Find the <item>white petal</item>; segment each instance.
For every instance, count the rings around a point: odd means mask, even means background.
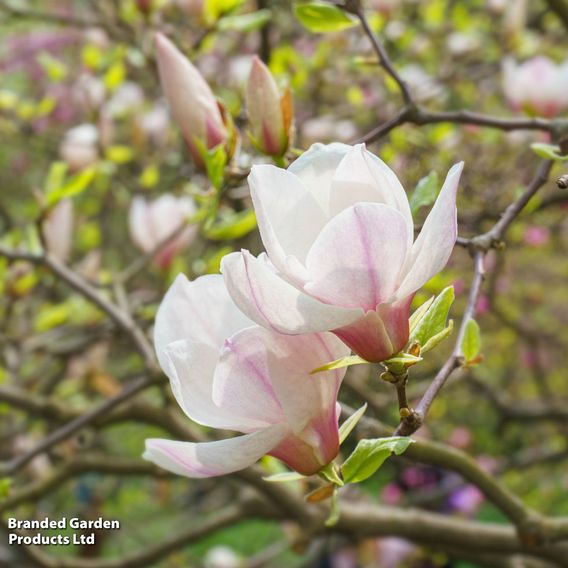
[[[396,290],[401,269],[404,264],[408,249],[406,222],[398,210],[383,204],[369,203],[360,203],[345,210],[330,221],[322,231],[308,255],[306,264],[311,280],[304,286],[308,293],[330,304],[352,308],[360,307],[366,311],[375,309],[380,303],[388,301]]]
[[[303,184],[319,203],[323,211],[329,216],[330,192],[332,179],[335,174],[337,168],[342,160],[353,148],[346,144],[336,142],[331,144],[326,145],[319,143],[314,144],[296,160],[289,166],[288,171],[299,177]]]
[[[336,215],[350,206],[360,202],[370,202],[386,204],[396,209],[401,213],[407,224],[408,242],[409,247],[413,240],[413,221],[407,196],[395,173],[379,158],[366,150],[364,144],[358,144],[343,159],[339,165],[331,183],[330,207],[331,215]]]
[[[271,260],[282,272],[287,270],[286,257],[293,256],[302,262],[319,231],[326,221],[325,215],[318,203],[298,178],[290,172],[271,165],[253,166],[248,179],[262,239]]]
[[[146,450],[142,457],[175,474],[195,478],[212,477],[231,473],[245,468],[253,464],[277,445],[286,435],[284,428],[279,425],[250,434],[220,441],[201,443],[195,443],[157,439],[146,439]]]
[[[222,346],[225,339],[240,330],[251,325],[251,321],[243,315],[230,298],[220,275],[208,275],[200,277],[191,282],[181,273],[176,279],[166,294],[157,313],[154,334],[155,349],[161,364],[163,350],[169,343],[181,339],[189,339],[198,343],[205,343],[218,349]]]
[[[221,268],[228,290],[236,304],[248,317],[260,325],[281,333],[292,334],[326,331],[347,325],[360,317],[364,312],[359,309],[347,309],[324,304],[302,292],[276,274],[262,259],[255,258],[248,251],[244,250],[239,253],[231,253],[223,258]]]
[[[265,426],[284,421],[282,409],[275,395],[271,382],[270,371],[267,364],[267,353],[272,347],[270,343],[273,338],[267,335],[267,331],[258,326],[253,326],[234,335],[225,342],[215,373],[213,382],[212,395],[214,401],[219,407],[228,412],[239,413],[243,416],[259,421]],[[272,333],[276,338],[282,337]]]
[[[128,221],[131,238],[135,245],[140,248],[143,252],[149,252],[154,248],[155,244],[153,236],[150,227],[151,225],[149,213],[149,206],[143,197],[137,196],[132,200],[129,211],[129,217]]]
[[[219,351],[208,345],[187,340],[180,340],[169,344],[165,349],[162,361],[164,371],[169,378],[173,394],[183,411],[193,420],[199,423],[210,427],[249,432],[267,426],[270,422],[246,413],[246,409],[239,409],[238,407],[224,408],[216,404],[212,398],[215,369],[219,359]]]
[[[417,290],[431,278],[444,268],[452,252],[457,236],[457,221],[456,198],[457,190],[464,163],[460,162],[450,169],[439,195],[423,226],[421,231],[413,246],[405,268],[406,276],[402,282],[396,295],[396,299],[402,299]]]
[[[231,343],[223,353],[214,380],[214,399],[222,408],[250,408],[250,415],[255,416],[266,414],[268,420],[287,421],[294,432],[301,432],[310,422],[328,414],[335,406],[338,388],[347,369],[341,369],[310,375],[311,371],[327,363],[348,355],[351,351],[339,339],[328,333],[293,336],[280,334],[255,326],[242,331],[231,338]]]

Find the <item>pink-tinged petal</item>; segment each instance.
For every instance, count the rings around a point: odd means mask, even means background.
[[[73,205],[71,199],[63,199],[51,210],[42,225],[42,231],[47,251],[64,263],[68,261],[72,249],[73,233],[73,222],[74,218]]]
[[[352,147],[338,142],[326,145],[319,143],[314,144],[296,160],[289,166],[288,171],[297,176],[315,199],[319,203],[321,208],[329,219],[330,201],[330,193],[332,180],[339,165],[343,158],[351,151]]]
[[[239,253],[232,253],[222,258],[221,269],[230,295],[246,316],[260,325],[278,332],[288,334],[296,334],[325,331],[347,325],[363,315],[362,309],[348,309],[325,304],[307,295],[279,276],[263,259],[253,257],[248,251],[244,250]]]
[[[254,325],[232,336],[224,349],[216,371],[213,389],[213,399],[221,408],[242,408],[246,416],[256,417],[266,415],[266,421],[287,421],[292,431],[298,433],[304,431],[312,421],[330,413],[334,416],[338,390],[346,368],[309,375],[312,370],[349,354],[349,348],[331,334],[325,333],[296,336],[279,334]]]
[[[268,422],[247,416],[237,408],[228,409],[219,407],[212,399],[215,370],[219,357],[219,351],[212,346],[187,340],[180,340],[171,343],[165,348],[161,361],[163,370],[169,378],[172,391],[178,403],[184,412],[193,420],[205,426],[247,432],[266,426]]]
[[[384,361],[400,351],[408,341],[409,333],[409,325],[408,321],[411,301],[413,296],[407,298],[391,304],[381,304],[377,311],[368,312],[365,316],[348,326],[333,330],[335,334],[357,354],[368,361],[375,362]]]
[[[288,272],[288,268],[294,269],[287,261],[287,257],[292,256],[302,262],[319,231],[326,221],[326,217],[317,202],[295,175],[286,170],[270,165],[253,166],[248,179],[262,239],[271,260],[281,271]],[[302,277],[300,267],[298,277]]]
[[[408,246],[412,245],[413,237],[413,221],[407,196],[395,173],[379,158],[366,150],[364,144],[355,145],[345,156],[339,165],[331,182],[330,209],[332,215],[336,215],[352,205],[361,202],[383,203],[396,209],[401,213],[407,224]]]
[[[162,34],[158,33],[156,37],[156,48],[158,67],[161,83],[175,120],[182,131],[187,142],[191,144],[194,139],[200,140],[203,144],[207,146],[213,130],[215,140],[225,140],[228,135],[216,100],[209,86],[199,72],[181,52],[175,47],[173,43]]]
[[[245,468],[253,464],[280,443],[286,434],[285,429],[279,425],[246,435],[219,441],[202,443],[195,443],[157,439],[146,439],[146,448],[143,457],[161,467],[176,474],[194,478],[200,478],[213,477],[228,474]]]
[[[166,294],[157,313],[154,334],[155,349],[159,360],[163,367],[163,352],[168,344],[181,339],[188,339],[198,343],[205,343],[219,350],[225,339],[240,330],[251,325],[251,321],[237,308],[226,290],[223,279],[220,275],[205,275],[191,282],[181,273],[176,279]]]
[[[252,61],[252,65],[247,84],[246,93],[246,103],[249,122],[254,139],[264,153],[276,156],[282,155],[287,145],[287,133],[284,129],[284,118],[281,105],[281,97],[277,85],[268,68],[256,55]]]
[[[422,229],[412,248],[405,269],[406,274],[396,294],[397,299],[405,298],[417,290],[431,278],[444,268],[452,252],[457,236],[457,219],[456,198],[457,190],[464,163],[460,162],[450,169],[440,193],[424,224]]]
[[[330,221],[321,232],[308,255],[306,263],[310,279],[304,288],[308,293],[327,303],[348,308],[360,307],[366,311],[375,309],[380,303],[388,301],[396,290],[401,268],[404,264],[408,249],[407,232],[407,223],[399,211],[384,204],[360,203],[345,210]]]
[[[283,461],[291,468],[304,475],[312,475],[316,473],[324,466],[331,462],[339,453],[338,415],[333,412],[326,412],[315,419],[306,427],[305,431],[299,434],[290,434],[276,447],[269,454]]]
[[[272,338],[266,337],[267,331],[257,326],[253,326],[238,333],[226,340],[215,372],[212,388],[212,398],[216,405],[228,412],[239,413],[243,416],[261,422],[263,426],[279,423],[285,421],[280,403],[275,395],[268,366],[267,355],[272,346],[269,342]]]
[[[129,211],[128,223],[130,235],[133,242],[138,247],[144,252],[150,252],[153,248],[154,244],[154,240],[153,236],[149,230],[150,223],[149,216],[149,207],[144,198],[138,196],[133,199]]]

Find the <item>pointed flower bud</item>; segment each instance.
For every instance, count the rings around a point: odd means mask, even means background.
[[[568,61],[558,66],[545,56],[538,56],[519,64],[508,58],[503,61],[503,89],[509,105],[515,110],[523,110],[529,113],[551,118],[568,109]]]
[[[169,267],[175,256],[190,244],[195,238],[197,234],[197,225],[189,225],[174,238],[168,241],[169,237],[178,231],[188,218],[196,212],[195,202],[188,196],[178,197],[166,194],[149,203],[142,197],[135,197],[132,202],[129,213],[129,229],[132,240],[137,247],[147,254],[159,249],[155,254],[153,259],[156,266],[163,269]]]
[[[259,58],[254,57],[246,89],[246,99],[247,109],[250,126],[250,136],[253,143],[260,151],[270,156],[281,157],[287,151],[290,141],[290,135],[293,112],[290,92],[287,88],[282,96],[274,79],[268,68]]]
[[[194,160],[198,166],[203,167],[202,149],[207,150],[228,142],[229,138],[229,131],[226,125],[221,106],[213,94],[208,84],[194,65],[175,47],[173,43],[159,32],[156,37],[157,58],[161,84],[169,104],[171,112],[175,121],[181,130]]]
[[[233,304],[220,275],[207,275],[190,282],[181,274],[171,287],[158,310],[154,335],[155,347],[160,365],[169,378],[173,393],[184,412],[195,421],[208,427],[242,432],[243,435],[213,442],[199,443],[152,439],[146,441],[145,458],[172,472],[190,477],[209,477],[227,474],[251,465],[266,454],[276,457],[301,474],[308,475],[316,473],[338,455],[339,445],[337,394],[346,369],[335,369],[310,376],[310,371],[328,361],[348,355],[349,349],[331,333],[309,334],[299,337],[283,335],[255,325]]]
[[[68,261],[72,249],[73,229],[73,221],[74,217],[72,200],[68,199],[62,199],[48,214],[42,224],[42,233],[46,248],[49,253],[64,263]]]

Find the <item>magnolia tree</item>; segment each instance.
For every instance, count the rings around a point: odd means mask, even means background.
[[[300,566],[364,567],[547,567],[568,565],[567,391],[564,378],[568,228],[564,218],[568,177],[561,166],[568,153],[568,62],[564,62],[568,6],[562,1],[375,1],[182,0],[60,1],[0,2],[3,80],[0,99],[1,158],[0,233],[0,566],[83,568],[198,566],[217,568]]]

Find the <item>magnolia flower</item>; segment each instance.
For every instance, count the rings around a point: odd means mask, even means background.
[[[207,83],[199,72],[185,56],[162,34],[158,33],[156,37],[157,59],[161,83],[173,116],[183,134],[192,156],[197,165],[202,166],[201,148],[210,149],[228,141],[229,136],[219,104]]]
[[[339,449],[337,392],[345,373],[345,369],[321,372],[310,377],[310,371],[333,359],[348,354],[347,348],[331,334],[311,334],[298,337],[281,335],[255,325],[239,311],[230,298],[220,275],[206,275],[190,283],[183,275],[179,275],[167,293],[157,313],[154,340],[160,365],[169,378],[174,396],[186,414],[196,422],[209,427],[241,432],[245,435],[213,442],[197,443],[152,439],[146,441],[145,458],[172,472],[190,477],[211,477],[230,473],[247,467],[267,453],[278,458],[300,473],[307,475],[314,474],[336,457]]]
[[[196,211],[196,207],[192,198],[185,196],[179,198],[167,193],[149,204],[143,197],[135,197],[132,202],[129,213],[129,228],[132,240],[137,247],[147,254],[151,253],[159,249],[154,256],[154,263],[161,268],[167,268],[171,263],[175,255],[182,250],[193,241],[197,234],[197,225],[189,225],[168,242],[168,238],[178,231]]]
[[[524,110],[532,114],[536,114],[546,117],[552,117],[568,108],[568,62],[561,65],[555,65],[549,58],[542,56],[537,56],[519,65],[510,59],[506,59],[503,64],[503,89],[508,102],[514,110]]]
[[[66,132],[59,148],[59,152],[62,160],[66,162],[70,169],[74,171],[81,170],[95,164],[99,158],[98,141],[99,143],[99,132],[96,126],[92,124],[82,124],[71,129]]]
[[[61,261],[66,263],[69,258],[72,246],[73,230],[73,205],[70,199],[64,199],[57,204],[47,215],[42,224],[42,233],[47,251]]]
[[[290,92],[287,88],[282,97],[272,75],[267,67],[259,58],[254,56],[246,90],[246,101],[249,123],[251,128],[250,135],[253,144],[262,152],[268,155],[279,157],[285,153],[289,146],[292,117],[292,106]]]
[[[378,158],[366,150],[364,145],[351,146],[336,143],[328,145],[315,144],[286,170],[270,165],[254,166],[248,179],[262,239],[267,252],[256,258],[246,250],[226,256],[221,263],[230,294],[245,314],[258,324],[285,334],[295,334],[332,331],[363,358],[375,362],[383,361],[402,349],[409,337],[409,308],[415,292],[446,265],[457,236],[456,209],[456,191],[463,163],[456,164],[449,172],[438,198],[415,242],[413,222],[407,197],[396,175]]]

